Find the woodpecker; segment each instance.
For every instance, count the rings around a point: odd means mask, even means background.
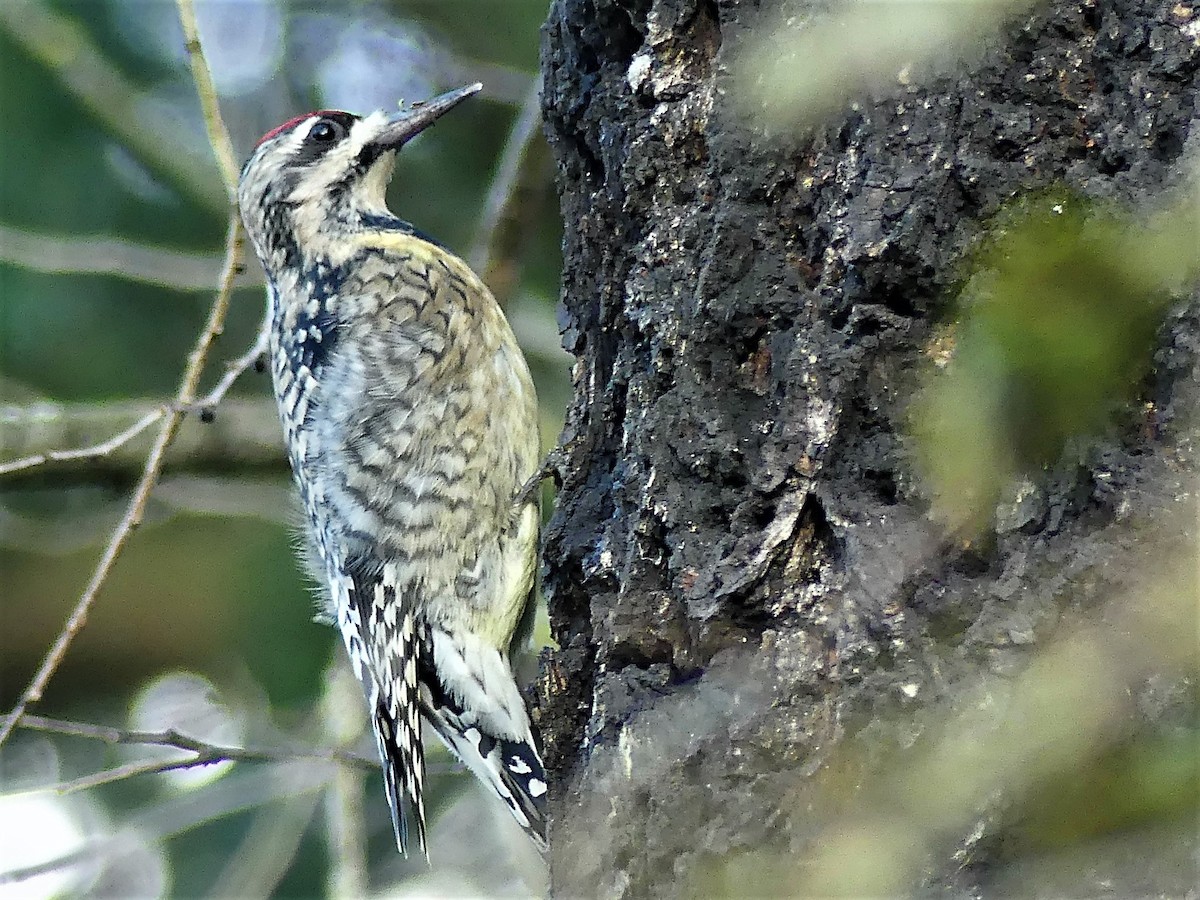
[[[476,83],[394,114],[320,111],[292,119],[263,136],[241,172],[238,199],[247,232],[267,275],[271,319],[270,366],[288,454],[306,517],[310,568],[322,588],[323,616],[336,625],[367,699],[398,847],[407,856],[411,822],[427,860],[422,717],[472,773],[495,790],[540,849],[546,850],[545,777],[537,736],[510,667],[509,648],[527,637],[539,525],[538,506],[520,488],[538,470],[537,400],[528,368],[504,314],[479,277],[457,256],[389,211],[384,197],[399,149],[482,86]]]

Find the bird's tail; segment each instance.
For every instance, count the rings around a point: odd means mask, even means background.
[[[387,796],[398,848],[407,858],[409,835],[409,811],[415,816],[419,846],[428,861],[428,851],[423,791],[424,769],[424,755],[420,732],[420,720],[414,704],[411,717],[404,721],[390,711],[387,704],[380,700],[375,703],[373,726],[381,758]]]
[[[462,710],[449,705],[442,705],[426,712],[436,732],[447,746],[478,779],[491,786],[508,807],[514,818],[543,854],[548,850],[547,835],[546,802],[547,782],[536,735],[531,729],[524,740],[513,740],[488,734]]]
[[[451,636],[434,628],[426,635],[423,649],[417,658],[422,712],[442,741],[480,781],[490,786],[507,806],[515,819],[544,854],[547,849],[546,778],[538,737],[529,720],[524,701],[512,675],[506,655],[480,641]]]

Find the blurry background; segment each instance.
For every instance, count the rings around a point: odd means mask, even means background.
[[[259,748],[270,760],[116,779],[163,758],[147,749],[21,729],[0,751],[0,898],[61,894],[250,896],[384,893],[526,895],[540,891],[541,867],[509,818],[440,752],[432,757],[433,870],[397,857],[355,686],[346,684],[333,630],[311,623],[312,593],[292,555],[291,493],[266,377],[247,372],[207,426],[189,416],[145,518],[35,714],[150,731],[173,727],[217,744]],[[212,300],[227,213],[171,0],[0,1],[0,154],[0,461],[106,439],[170,397]],[[1120,423],[1123,434],[1156,439],[1159,392],[1176,402],[1182,446],[1168,464],[1190,472],[1195,389],[1155,347],[1161,324],[1183,336],[1194,314],[1176,308],[1196,284],[1195,199],[1173,199],[1155,220],[1057,188],[1002,209],[964,269],[960,294],[927,345],[930,374],[912,410],[913,484],[899,483],[960,536],[994,524],[1000,534],[1035,533],[1060,513],[1044,483],[1060,456],[1068,480],[1079,476],[1071,445]],[[1035,849],[1106,834],[1132,858],[1182,832],[1180,871],[1191,865],[1196,775],[1194,504],[1190,476],[1168,474],[1159,490],[1185,511],[1150,530],[1122,503],[1112,514],[1148,545],[1165,544],[1138,603],[1113,602],[1107,631],[1077,631],[1005,694],[986,679],[983,721],[949,719],[922,765],[907,757],[866,787],[853,757],[830,781],[864,798],[865,823],[836,833],[819,865],[761,855],[733,858],[720,883],[730,897],[806,877],[853,895],[894,893],[919,855],[908,850],[961,826],[1000,777],[1042,802],[1013,833]],[[535,134],[494,240],[482,232],[494,171],[531,101],[545,0],[381,0],[369,3],[197,0],[201,31],[239,158],[268,127],[320,106],[365,111],[481,79],[487,90],[405,150],[392,191],[392,208],[477,263],[505,304],[540,385],[544,441],[554,441],[569,388],[554,315],[560,244],[548,155]],[[139,474],[153,429],[100,461],[39,465],[0,477],[0,713],[13,706],[82,590]],[[835,33],[807,26],[769,36],[739,80],[766,92],[752,100],[779,129],[838,108],[877,77],[890,84],[909,55],[939,55],[1030,0],[973,0],[977,17],[947,15],[944,4],[867,4]],[[250,260],[201,391],[250,344],[264,307],[259,274]],[[1033,625],[992,637],[986,616],[966,645],[1003,667],[1039,635]],[[1119,699],[1143,679],[1135,704],[1167,711],[1149,740],[1126,740]],[[946,616],[946,653],[978,611],[966,594]],[[1035,867],[1011,883],[1054,887],[1053,866]],[[337,766],[292,751],[340,747],[349,753]],[[1194,36],[1193,9],[1178,4],[1170,27]],[[1012,720],[1022,724],[1011,743],[988,730]],[[1128,829],[1146,822],[1167,827],[1133,842]],[[600,831],[611,830],[611,796],[601,795]],[[1113,469],[1099,461],[1094,493],[1102,494]],[[80,788],[64,796],[44,788],[65,782]],[[964,749],[945,766],[940,748]],[[713,894],[715,875],[693,892]]]
[[[188,66],[175,4],[166,0],[0,3],[0,110],[7,125],[0,149],[0,461],[106,439],[170,397],[213,298],[228,213]],[[330,747],[340,740],[359,750],[358,698],[327,673],[342,662],[332,629],[312,623],[312,592],[294,559],[291,492],[267,377],[249,371],[208,426],[189,416],[145,518],[35,714],[149,730],[171,727],[229,745]],[[510,204],[489,248],[479,225],[497,163],[534,86],[544,0],[386,0],[346,3],[287,0],[196,0],[201,35],[240,163],[261,133],[296,114],[327,107],[363,112],[481,80],[486,91],[404,150],[389,199],[394,210],[466,257],[483,260],[531,363],[543,403],[543,441],[556,438],[569,385],[555,321],[559,266],[559,228],[549,158],[535,127]],[[0,872],[45,862],[104,835],[104,850],[44,876],[0,887],[0,898],[82,890],[130,894],[314,895],[355,873],[331,871],[326,817],[361,801],[373,889],[426,869],[396,856],[377,772],[366,766],[344,771],[339,805],[325,803],[336,769],[320,763],[241,763],[170,775],[148,775],[65,796],[27,790],[147,757],[145,750],[18,730],[0,752]],[[0,708],[13,707],[82,590],[139,474],[154,429],[102,461],[40,465],[0,479]],[[490,890],[529,892],[539,869],[515,834],[520,866],[497,873],[487,827],[495,811],[464,774],[433,778],[434,866],[448,893],[470,891],[472,859],[492,869]],[[260,273],[251,258],[200,390],[251,344],[264,307]],[[350,714],[338,733],[321,704]],[[471,847],[438,836],[438,828],[464,833]],[[436,772],[450,769],[440,751],[431,762]],[[503,840],[513,837],[501,817],[494,817]]]

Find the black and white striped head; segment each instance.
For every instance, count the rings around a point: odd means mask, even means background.
[[[379,111],[363,117],[340,111],[318,111],[291,120],[263,135],[241,173],[237,197],[249,236],[270,275],[274,267],[295,264],[294,253],[323,253],[327,242],[365,217],[388,215],[384,194],[394,166],[396,151],[456,105],[483,88],[477,83],[445,94],[413,108],[389,115]]]

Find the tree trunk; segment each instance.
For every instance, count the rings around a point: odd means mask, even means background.
[[[1016,24],[960,68],[852,104],[781,143],[754,132],[730,98],[728,64],[779,4],[717,0],[554,0],[543,42],[545,128],[557,159],[565,229],[564,344],[577,358],[557,506],[545,538],[545,585],[558,649],[543,667],[540,719],[554,788],[552,881],[559,896],[792,893],[801,882],[731,881],[730,861],[748,853],[775,874],[770,852],[802,857],[854,808],[861,785],[894,772],[947,714],[967,707],[983,678],[1014,679],[1057,634],[1064,613],[1094,611],[1134,578],[1129,521],[1154,518],[1185,492],[1173,412],[1193,394],[1194,305],[1166,324],[1150,394],[1159,419],[1092,448],[1084,465],[1057,466],[979,542],[948,538],[929,517],[906,434],[906,413],[939,316],[962,276],[962,254],[1013,196],[1063,183],[1085,195],[1138,205],[1175,180],[1196,108],[1197,28],[1172,1],[1055,2]],[[984,891],[1014,859],[1004,842],[1012,798],[1000,787],[921,848],[913,883],[956,893]],[[1057,885],[1063,893],[1094,894],[1102,880],[1170,893],[1188,881],[1152,854]],[[1147,729],[1179,711],[1177,701],[1138,704]],[[829,792],[830,770],[840,772],[842,792]]]

